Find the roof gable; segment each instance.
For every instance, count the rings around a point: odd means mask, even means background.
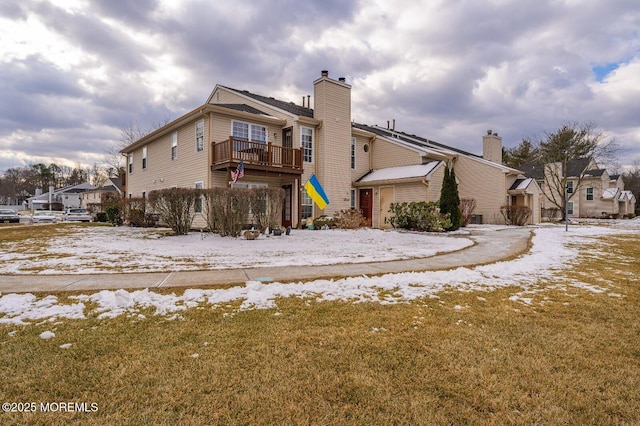
[[[298,116],[303,116],[313,118],[314,116],[313,109],[297,105],[293,102],[289,102],[252,93],[246,90],[240,90],[225,86],[221,85],[217,86],[233,92],[239,95],[249,98],[267,105]],[[207,102],[215,104],[212,100],[213,96],[213,92]]]

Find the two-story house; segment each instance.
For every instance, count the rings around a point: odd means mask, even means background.
[[[521,172],[501,165],[502,140],[491,131],[483,139],[483,156],[475,155],[423,138],[398,132],[394,129],[354,123],[351,114],[351,87],[344,78],[330,79],[328,71],[322,71],[320,77],[313,82],[313,98],[309,95],[302,97],[302,105],[220,85],[216,86],[204,104],[142,138],[121,151],[127,156],[126,197],[144,197],[152,190],[175,187],[208,188],[232,186],[249,188],[264,187],[282,187],[285,191],[282,225],[297,227],[310,218],[351,208],[359,209],[373,227],[384,227],[389,203],[405,201],[435,201],[439,199],[444,167],[454,166],[459,182],[460,197],[477,199],[476,217],[485,223],[503,223],[499,208],[508,203],[528,205],[534,213],[532,223],[539,222],[539,189],[534,179],[527,180]],[[302,188],[312,174],[316,175],[331,203],[321,211]],[[232,174],[242,161],[245,176],[233,183]],[[197,213],[195,226],[204,225],[204,218]]]
[[[578,218],[611,218],[620,217],[635,211],[635,198],[631,192],[624,190],[624,183],[620,175],[609,175],[606,169],[601,169],[593,159],[582,158],[571,160],[567,164],[567,177],[563,175],[560,163],[549,164],[544,167],[531,165],[521,167],[539,181],[539,185],[543,190],[542,206],[543,210],[559,211],[561,206],[564,202],[564,191],[567,195],[567,211],[569,217]]]

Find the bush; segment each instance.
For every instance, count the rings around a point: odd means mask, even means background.
[[[392,226],[396,228],[430,232],[441,232],[451,227],[451,222],[448,213],[444,214],[440,213],[438,202],[406,202],[402,203],[392,203],[389,211],[393,214],[389,220]]]
[[[105,211],[106,219],[110,223],[115,226],[122,224],[122,219],[120,213],[120,208],[116,205],[111,205],[106,207]]]
[[[284,201],[285,193],[284,189],[280,188],[259,188],[249,190],[248,194],[250,207],[250,212],[253,224],[262,232],[268,227],[272,229],[279,226],[280,220],[282,216],[282,210]]]
[[[250,207],[251,193],[255,194],[252,190],[236,188],[213,188],[203,191],[206,209],[206,216],[207,224],[210,230],[217,233],[222,236],[230,236],[237,237],[246,222]]]
[[[560,212],[561,214],[560,209],[556,208],[547,208],[543,209],[543,215],[546,219],[546,220],[551,222],[556,220],[558,219]]]
[[[322,229],[323,226],[327,226],[331,229],[336,228],[337,226],[337,222],[335,218],[329,216],[323,215],[313,220],[314,229],[319,230],[317,229]]]
[[[500,211],[505,220],[507,224],[511,225],[522,226],[526,225],[531,215],[531,209],[525,206],[515,205],[504,205],[500,207]]]
[[[159,190],[149,192],[149,202],[154,212],[158,214],[161,221],[167,224],[173,230],[176,235],[186,235],[189,231],[195,215],[195,206],[196,200],[200,195],[200,190],[189,188],[171,188]],[[154,218],[150,215],[145,215],[145,221],[153,220],[155,222]]]
[[[104,223],[108,221],[108,217],[106,212],[97,212],[95,217],[95,221],[98,222]]]
[[[353,209],[349,209],[347,210],[341,210],[336,216],[335,220],[337,228],[344,229],[356,229],[368,226],[367,220],[363,217],[359,210]]]
[[[461,227],[466,227],[470,223],[477,204],[476,200],[471,198],[462,198],[460,200],[461,222]]]
[[[206,208],[206,217],[208,229],[222,236],[238,236],[247,223],[263,232],[267,227],[274,228],[278,227],[281,218],[285,192],[282,188],[262,188],[254,189],[232,188],[212,188],[201,192],[204,197],[204,204]]]

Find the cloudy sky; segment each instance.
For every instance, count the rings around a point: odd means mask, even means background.
[[[0,4],[0,170],[36,162],[91,165],[103,161],[107,150],[118,143],[122,128],[136,122],[147,128],[174,118],[204,103],[216,83],[301,104],[302,96],[313,93],[312,81],[326,68],[334,78],[345,77],[352,86],[353,119],[361,123],[383,125],[396,118],[396,129],[480,154],[482,134],[489,128],[501,134],[505,147],[516,146],[524,137],[539,137],[567,122],[593,122],[627,148],[622,165],[640,161],[640,8],[636,0],[390,0],[343,1],[339,0],[134,0],[3,0]]]

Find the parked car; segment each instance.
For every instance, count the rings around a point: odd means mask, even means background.
[[[86,209],[78,208],[68,208],[63,215],[63,221],[73,221],[90,222],[92,219],[92,217]]]
[[[20,219],[19,215],[16,210],[10,209],[4,209],[0,210],[0,223],[19,223]]]
[[[31,217],[31,222],[35,224],[36,223],[57,223],[57,217],[53,211],[49,211],[39,210],[34,212]]]

